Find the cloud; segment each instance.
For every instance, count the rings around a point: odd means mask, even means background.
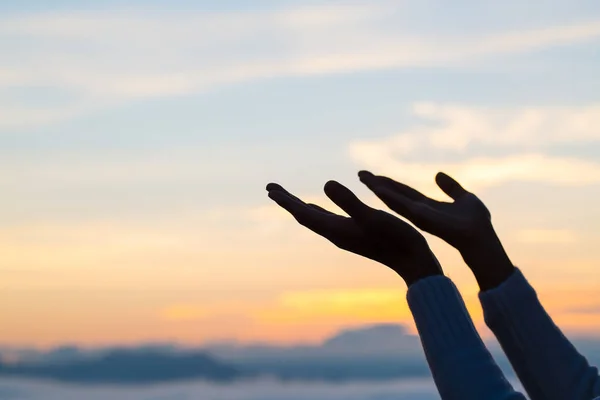
[[[410,388],[433,387],[418,336],[409,334],[405,326],[394,324],[378,324],[341,330],[315,345],[282,346],[269,344],[253,345],[243,345],[232,343],[213,344],[201,349],[165,343],[158,345],[139,345],[127,349],[101,348],[80,349],[71,347],[51,350],[45,353],[36,352],[36,357],[29,362],[44,364],[61,360],[75,366],[113,354],[109,359],[116,362],[124,358],[134,362],[129,363],[131,376],[137,379],[145,376],[137,371],[146,355],[154,355],[153,360],[163,358],[181,373],[196,368],[187,363],[188,358],[204,354],[211,354],[218,364],[230,365],[253,376],[258,372],[259,379],[244,379],[219,387],[218,395],[228,393],[222,399],[233,399],[235,393],[250,395],[248,391],[266,384],[270,389],[255,397],[251,395],[246,398],[284,398],[295,393],[303,399],[312,390],[327,388],[330,392],[340,396],[352,387],[371,387],[382,394],[385,387],[404,388],[397,393],[413,393]],[[78,398],[75,392],[67,393],[66,387],[50,382],[20,381],[0,379],[0,388],[32,388],[38,386],[63,390],[63,398]],[[165,396],[173,390],[183,394],[190,383],[165,383],[161,385],[146,386],[142,385],[127,387],[130,395],[143,392],[147,397],[153,389]],[[597,338],[574,338],[573,343],[594,364],[598,362],[600,343]],[[495,341],[487,344],[494,357],[510,379],[515,379],[499,346]],[[93,398],[92,394],[106,393],[110,390],[122,391],[126,388],[97,385],[85,388],[88,392],[87,398]],[[260,379],[264,375],[273,377],[293,379],[285,382]],[[204,397],[213,392],[209,383],[193,383],[205,387]],[[98,371],[88,371],[88,378],[92,381],[97,381]],[[165,375],[159,373],[154,379],[159,380]],[[55,374],[54,368],[49,370],[50,376]],[[365,398],[363,393],[357,400]],[[334,384],[326,382],[334,379]],[[82,378],[78,373],[75,379]],[[281,391],[285,387],[289,392]]]
[[[192,146],[185,149],[167,146],[150,150],[145,150],[135,153],[124,149],[104,150],[94,154],[87,152],[79,153],[72,151],[54,153],[50,151],[34,151],[35,157],[23,157],[22,153],[7,154],[0,161],[0,168],[4,172],[0,176],[0,185],[5,185],[9,187],[22,188],[33,182],[37,185],[44,185],[55,189],[70,187],[79,189],[83,186],[90,187],[132,187],[131,185],[147,185],[184,183],[193,185],[215,183],[221,184],[226,180],[234,181],[255,179],[261,172],[259,163],[248,163],[244,156],[248,154],[248,146],[207,145],[205,146]],[[251,149],[254,157],[264,156],[270,148]]]
[[[266,380],[243,382],[227,385],[205,383],[201,382],[121,388],[107,387],[83,387],[72,385],[63,385],[45,382],[12,380],[0,380],[0,396],[7,399],[50,400],[75,400],[84,398],[90,400],[120,399],[135,400],[184,400],[201,399],[224,400],[297,400],[309,398],[325,400],[355,400],[378,399],[413,400],[434,400],[440,397],[431,379],[419,379],[411,381],[333,384],[329,383],[281,382]]]
[[[421,120],[417,125],[390,137],[352,142],[349,146],[350,155],[361,167],[370,168],[376,172],[390,175],[418,186],[429,194],[440,193],[433,183],[433,178],[438,171],[444,171],[456,176],[467,188],[474,190],[494,186],[511,181],[538,182],[570,186],[578,186],[600,183],[600,164],[583,159],[545,154],[544,150],[566,143],[595,143],[600,141],[600,134],[596,127],[600,125],[600,105],[594,104],[578,107],[536,107],[512,109],[498,109],[448,104],[420,103],[413,106],[412,113]],[[425,162],[415,160],[415,154],[425,154],[444,159]],[[448,155],[460,157],[461,161],[447,162]],[[503,149],[504,154],[499,156],[486,155]]]
[[[494,108],[455,104],[441,104],[424,102],[413,105],[412,113],[428,124],[403,134],[404,145],[401,150],[405,152],[416,150],[419,145],[426,145],[446,150],[466,151],[472,144],[507,147],[515,146],[530,148],[582,141],[600,141],[600,133],[597,128],[600,121],[600,104],[566,107],[554,106],[544,107]]]
[[[84,104],[70,104],[67,106],[50,106],[46,108],[42,108],[33,106],[29,107],[25,105],[17,105],[1,102],[2,108],[0,111],[0,128],[5,127],[17,127],[25,125],[30,126],[40,126],[60,122],[94,110],[99,108]]]
[[[369,149],[365,151],[359,147],[352,147],[352,154],[355,160],[363,167],[371,169],[378,173],[390,176],[417,187],[426,194],[435,197],[439,197],[440,191],[432,181],[437,172],[443,171],[457,178],[467,189],[475,191],[513,181],[548,183],[569,186],[578,186],[590,184],[600,183],[600,165],[593,162],[582,161],[577,159],[551,157],[539,154],[528,154],[494,158],[488,157],[471,158],[463,162],[447,163],[440,162],[420,163],[399,160],[391,154],[391,149],[381,148],[381,153]]]
[[[16,108],[9,101],[0,103],[6,111],[0,115],[0,128],[25,127],[56,122],[104,108],[115,107],[135,99],[196,93],[224,85],[275,77],[305,76],[409,67],[438,66],[458,66],[491,56],[519,53],[594,39],[600,37],[600,21],[508,31],[485,32],[477,36],[446,34],[433,37],[417,35],[393,19],[397,6],[387,5],[355,5],[299,8],[284,10],[233,12],[189,12],[126,10],[6,15],[0,19],[0,38],[5,43],[21,43],[18,49],[4,43],[2,50],[7,55],[0,64],[0,87],[58,87],[75,94],[70,102],[45,109],[26,104]]]
[[[376,141],[356,142],[353,146],[364,151],[368,150],[371,143],[374,150],[384,146],[393,147],[394,152],[401,155],[408,155],[416,151],[429,148],[454,151],[464,153],[473,145],[504,147],[536,148],[566,143],[600,141],[600,133],[597,128],[600,123],[600,103],[576,107],[544,107],[498,108],[483,107],[459,104],[444,104],[423,102],[414,104],[411,109],[412,114],[420,119],[420,124],[394,136]]]

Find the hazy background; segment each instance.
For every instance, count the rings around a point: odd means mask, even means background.
[[[338,179],[374,205],[383,206],[357,182],[359,168],[390,175],[441,199],[432,181],[438,169],[450,173],[483,198],[492,211],[495,225],[514,262],[521,267],[560,326],[596,357],[600,335],[600,51],[600,4],[597,0],[475,1],[409,0],[387,1],[157,1],[14,0],[0,2],[0,354],[5,365],[21,360],[35,364],[82,362],[114,348],[151,349],[157,361],[179,364],[192,348],[207,356],[185,362],[214,362],[236,369],[248,367],[246,348],[256,352],[250,370],[284,371],[265,366],[264,358],[283,359],[273,348],[318,348],[349,328],[365,333],[359,347],[377,352],[369,343],[389,343],[378,351],[397,350],[386,372],[394,381],[362,382],[370,368],[347,374],[348,383],[282,383],[277,380],[217,385],[196,383],[123,389],[89,388],[11,378],[0,379],[0,399],[77,398],[162,399],[334,399],[405,399],[409,377],[418,393],[432,393],[409,312],[403,282],[385,267],[343,252],[299,226],[266,198],[265,183],[276,181],[309,200],[331,207],[321,188],[328,179]],[[428,236],[448,275],[457,283],[483,336],[490,337],[482,322],[476,283],[454,250]],[[332,365],[367,365],[351,344],[331,356]],[[369,326],[396,323],[405,347],[395,340],[393,328],[373,337]],[[297,368],[309,372],[321,359]],[[126,354],[128,362],[140,362],[137,354]],[[403,363],[410,374],[393,370]]]

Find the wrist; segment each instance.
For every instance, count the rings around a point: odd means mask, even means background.
[[[477,281],[481,291],[486,291],[494,288],[498,286],[511,276],[515,268],[497,236],[492,228],[490,232],[479,237],[468,248],[461,251],[460,252],[465,262],[473,273]]]
[[[408,288],[417,282],[430,277],[437,276],[444,276],[441,266],[435,256],[432,256],[431,262],[426,263],[413,268],[413,273],[408,276],[402,277],[407,285]]]
[[[412,277],[409,279],[405,279],[405,282],[408,288],[409,288],[414,284],[424,279],[436,276],[443,276],[445,275],[441,272],[430,272],[432,273],[423,274],[417,275],[419,276]]]

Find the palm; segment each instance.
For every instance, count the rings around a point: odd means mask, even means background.
[[[321,214],[317,210],[313,215],[312,219],[320,219],[319,223],[315,224],[307,223],[309,228],[327,239],[339,248],[385,264],[390,262],[392,258],[390,254],[390,250],[384,241],[378,240],[370,236],[362,229],[361,229],[353,218],[338,215],[322,209]],[[395,254],[393,257],[398,262],[407,261],[409,255],[403,254]],[[315,208],[315,205],[310,204],[309,207]]]
[[[386,177],[376,176],[366,172],[361,172],[361,180],[394,211],[407,218],[419,228],[443,239],[455,246],[463,242],[471,240],[486,230],[491,226],[491,217],[488,210],[478,197],[462,188],[456,181],[444,174],[438,174],[436,180],[441,189],[455,200],[451,202],[441,202],[430,198],[410,187]]]
[[[468,237],[475,234],[490,220],[489,213],[481,201],[474,194],[468,193],[451,203],[432,200],[425,203],[421,211],[423,215],[416,219],[421,222],[419,228],[436,235],[448,238],[451,241],[460,237]]]

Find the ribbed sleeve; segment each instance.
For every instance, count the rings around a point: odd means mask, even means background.
[[[504,283],[494,289],[479,294],[483,309],[485,321],[497,338],[527,392],[532,400],[587,400],[600,396],[600,381],[597,368],[590,366],[585,358],[575,348],[554,323],[539,301],[537,295],[520,270],[516,270]]]
[[[447,278],[440,275],[423,279],[412,285],[408,290],[407,297],[435,383],[443,400],[518,400],[526,399],[522,394],[515,392],[489,353],[474,326],[456,286]]]

